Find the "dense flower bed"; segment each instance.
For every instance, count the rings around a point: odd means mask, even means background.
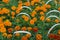
[[[60,40],[60,0],[0,0],[0,40]]]

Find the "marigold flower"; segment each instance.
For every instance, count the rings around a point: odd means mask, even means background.
[[[31,1],[31,5],[34,6],[35,2],[33,1]]]
[[[44,15],[44,12],[40,12],[40,15]]]
[[[36,34],[36,40],[42,40],[42,35],[40,34]]]
[[[52,7],[48,4],[47,3],[46,8],[50,9],[48,8],[50,8]]]
[[[58,19],[55,19],[55,22],[58,23],[60,22]]]
[[[46,21],[49,22],[51,21],[50,18],[47,18]]]
[[[38,32],[38,28],[36,27],[34,27],[33,30],[34,32]]]
[[[1,28],[0,32],[1,31],[3,33],[7,32],[6,31],[6,28]]]
[[[33,17],[36,15],[36,11],[33,11],[31,14],[32,18]]]
[[[4,25],[7,26],[12,26],[12,23],[7,19],[8,20],[4,21]]]
[[[27,30],[30,31],[32,30],[32,27],[28,27]]]
[[[18,33],[16,33],[15,36],[18,37],[21,35]]]
[[[4,24],[2,22],[0,25],[0,28],[4,28]]]
[[[3,33],[2,35],[3,37],[7,37],[7,33]]]
[[[20,30],[20,26],[16,26],[15,29],[16,31]]]
[[[11,14],[13,16],[15,16],[15,12],[12,11]]]
[[[30,6],[30,2],[25,2],[24,5],[26,6]]]
[[[34,25],[32,24],[34,24],[34,20],[30,20],[30,24]]]
[[[25,36],[24,36],[20,39],[23,40],[27,40],[29,39]]]
[[[8,34],[7,37],[8,39],[12,38],[12,34]]]
[[[26,37],[29,38],[31,37],[31,34],[26,34]]]
[[[11,8],[12,10],[16,10],[16,6],[12,6]]]
[[[13,29],[12,28],[8,28],[8,32],[11,33],[12,33]]]
[[[60,30],[58,30],[58,34],[60,35]]]
[[[22,29],[20,30],[26,31],[28,29],[26,27],[22,27]]]
[[[35,23],[37,20],[37,18],[35,17],[33,19]]]
[[[60,7],[58,9],[60,12]]]
[[[29,20],[29,17],[25,17],[24,20],[27,21]]]
[[[46,20],[45,19],[45,16],[41,16],[40,19],[42,21]]]
[[[41,10],[40,9],[40,6],[38,6],[34,9],[37,11]]]
[[[10,0],[1,0],[5,3],[9,3]]]

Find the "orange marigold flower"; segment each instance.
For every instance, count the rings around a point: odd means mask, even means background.
[[[40,9],[40,6],[38,6],[34,9],[37,11],[41,10]]]
[[[58,30],[58,34],[60,35],[60,30]]]
[[[26,6],[30,6],[30,2],[25,2],[24,5]]]
[[[6,32],[6,28],[1,28],[1,32],[4,33]]]
[[[23,40],[27,40],[29,39],[25,36],[24,36],[20,39]]]
[[[12,10],[16,10],[16,6],[12,6],[11,8]]]
[[[4,24],[2,22],[0,25],[0,28],[4,28]]]
[[[10,0],[1,0],[5,3],[9,3]]]
[[[31,37],[31,34],[26,34],[26,37],[29,38]]]
[[[12,11],[11,14],[13,16],[15,16],[15,12]]]
[[[45,16],[41,16],[40,19],[42,21],[46,20],[45,19]]]
[[[37,18],[35,17],[33,19],[35,23],[37,20]]]
[[[12,38],[12,34],[8,34],[7,37],[8,39]]]
[[[7,19],[8,20],[4,21],[4,25],[7,26],[12,26],[12,23]]]
[[[34,24],[34,20],[30,20],[30,24],[34,25],[32,24]]]
[[[12,33],[13,29],[14,28],[8,28],[8,32],[11,33]]]
[[[36,11],[33,11],[31,14],[32,18],[33,17],[36,15]]]
[[[30,31],[32,30],[32,27],[28,27],[27,30]]]
[[[22,29],[20,30],[26,31],[28,29],[26,27],[22,27]]]
[[[57,18],[55,21],[57,23],[59,23],[60,22]]]
[[[34,6],[35,2],[33,1],[31,1],[31,5]]]
[[[60,12],[60,7],[58,9]]]
[[[40,12],[40,15],[44,15],[44,12]]]
[[[26,16],[24,19],[26,21],[30,20],[28,19],[30,18]]]
[[[21,35],[18,33],[16,33],[15,36],[18,37]]]
[[[33,29],[34,32],[37,32],[38,30],[37,26],[36,28],[35,26]]]
[[[39,0],[32,0],[37,3],[41,1]]]
[[[20,26],[16,26],[15,29],[16,31],[20,30]]]
[[[42,35],[40,34],[36,34],[36,40],[42,40]]]
[[[3,33],[3,35],[2,33],[3,37],[7,37],[7,33]]]
[[[47,6],[46,4],[46,8],[48,8],[48,9],[52,7],[48,4]]]

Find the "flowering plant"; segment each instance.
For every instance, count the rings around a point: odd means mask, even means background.
[[[60,40],[60,26],[59,28],[60,24],[60,1],[58,0],[0,0],[0,40]]]

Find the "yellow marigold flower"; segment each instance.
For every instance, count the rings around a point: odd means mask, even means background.
[[[26,37],[29,38],[31,37],[31,34],[26,34]]]
[[[28,29],[26,27],[22,27],[22,29],[20,30],[26,31]]]
[[[16,26],[15,29],[16,31],[20,30],[20,26]]]
[[[30,20],[30,24],[34,25],[32,24],[34,24],[34,20]]]
[[[7,26],[12,26],[12,23],[7,19],[8,20],[4,21],[4,25]]]
[[[29,39],[25,36],[24,36],[20,39],[23,40],[27,40]]]
[[[7,37],[8,39],[12,38],[12,34],[8,34]]]
[[[55,19],[55,22],[58,23],[60,22],[58,19]]]
[[[41,40],[42,39],[42,35],[40,34],[36,34],[36,40]]]
[[[46,21],[49,22],[51,21],[50,18],[47,18]]]
[[[12,6],[11,8],[12,10],[16,10],[16,6]]]
[[[3,33],[3,35],[2,33],[3,37],[7,37],[7,33]]]
[[[27,30],[30,31],[32,30],[32,27],[28,27]]]
[[[60,30],[58,30],[58,34],[60,34]]]
[[[6,28],[1,28],[1,32],[4,33],[6,32]]]
[[[40,19],[42,21],[46,20],[45,19],[45,16],[41,16]]]
[[[26,6],[30,6],[30,2],[25,2],[24,5]]]
[[[21,35],[18,33],[16,33],[15,36],[18,37]]]
[[[5,3],[9,3],[10,0],[1,0]]]

